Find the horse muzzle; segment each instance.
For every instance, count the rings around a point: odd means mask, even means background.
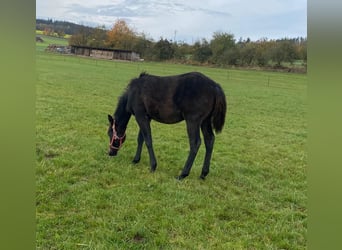
[[[110,149],[108,153],[109,156],[116,156],[117,154],[117,150],[114,150]]]

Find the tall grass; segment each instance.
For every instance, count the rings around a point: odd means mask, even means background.
[[[37,155],[36,181],[37,187],[36,209],[37,213],[37,249],[305,249],[307,226],[307,194],[306,179],[307,157],[306,147],[307,137],[307,114],[306,76],[302,75],[219,69],[158,63],[137,63],[106,61],[44,53],[42,47],[37,49],[36,147]],[[168,125],[152,122],[152,133],[158,166],[154,174],[149,173],[149,161],[147,151],[144,146],[141,162],[137,165],[130,164],[135,152],[138,128],[133,117],[128,125],[126,142],[115,158],[108,157],[107,114],[112,114],[120,96],[128,82],[142,71],[159,75],[177,74],[195,70],[202,72],[221,84],[227,96],[228,110],[225,128],[216,137],[210,173],[205,181],[198,180],[204,156],[204,146],[202,145],[189,177],[182,181],[177,181],[174,177],[180,173],[188,153],[188,141],[184,122],[174,125]]]

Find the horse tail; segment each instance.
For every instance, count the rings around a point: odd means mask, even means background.
[[[225,95],[222,89],[218,84],[216,88],[215,104],[213,109],[212,118],[213,127],[214,127],[216,133],[220,133],[222,131],[225,121],[226,112],[227,108],[226,99]]]

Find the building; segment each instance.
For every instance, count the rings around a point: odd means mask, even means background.
[[[136,61],[140,61],[140,55],[137,53],[132,51],[126,50],[99,48],[98,48],[86,46],[81,46],[71,45],[71,54],[86,56],[96,58],[114,60],[123,60]]]

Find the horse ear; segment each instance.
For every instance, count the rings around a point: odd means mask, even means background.
[[[109,121],[112,126],[114,121],[114,120],[112,116],[108,114],[108,121]]]

